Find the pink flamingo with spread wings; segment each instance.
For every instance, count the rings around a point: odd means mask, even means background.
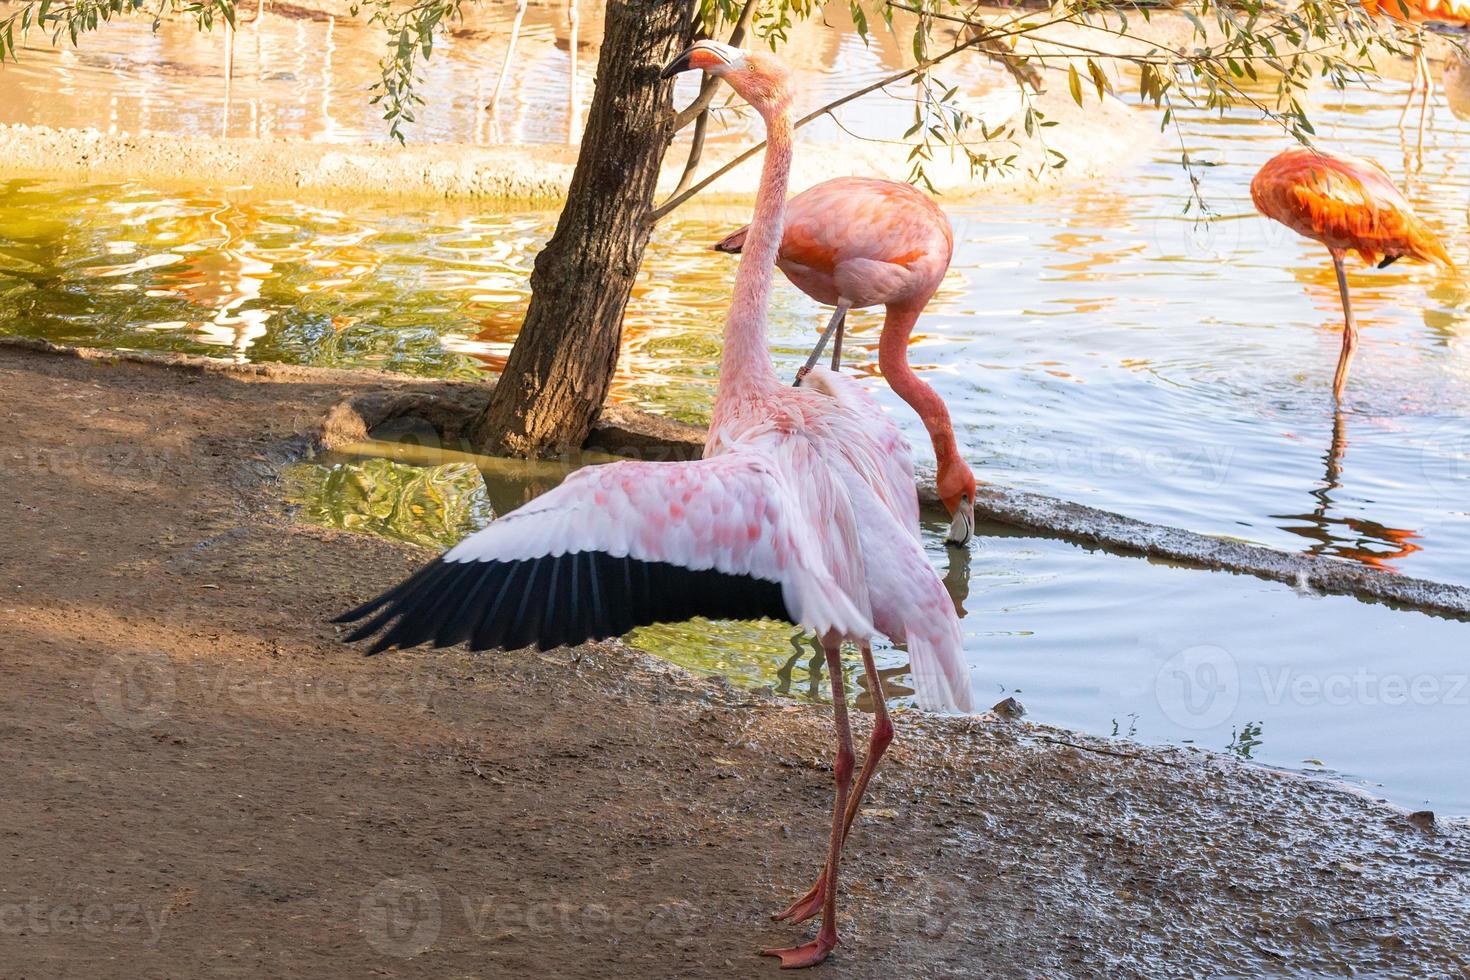
[[[766,315],[781,232],[792,149],[790,74],[776,57],[703,40],[669,63],[663,76],[698,68],[723,79],[763,117],[769,133],[763,174],[726,321],[719,386],[704,459],[687,463],[621,462],[579,470],[557,487],[478,531],[395,588],[340,618],[343,622],[368,618],[348,639],[379,635],[370,652],[431,642],[438,647],[466,641],[472,650],[552,646],[620,635],[635,626],[700,616],[730,619],[766,617],[790,620],[814,631],[821,640],[831,681],[837,744],[833,816],[825,865],[814,887],[778,916],[798,921],[822,914],[817,938],[796,947],[766,950],[791,968],[822,962],[838,942],[835,905],[841,849],[868,783],[893,733],[869,643],[875,631],[907,644],[920,705],[969,712],[971,698],[955,608],[918,540],[918,509],[908,448],[900,433],[854,380],[821,368],[795,389],[778,380],[767,348]],[[839,651],[844,640],[858,644],[876,711],[868,754],[857,777]]]
[[[787,205],[786,225],[776,264],[794,285],[818,302],[836,307],[827,327],[797,378],[800,385],[814,367],[830,337],[833,341],[832,371],[839,371],[847,310],[882,305],[887,309],[879,343],[879,368],[895,392],[915,410],[929,434],[937,460],[937,493],[953,520],[946,542],[964,545],[973,536],[976,480],[959,452],[949,412],[941,397],[909,366],[908,345],[915,324],[944,279],[953,254],[953,233],[947,217],[932,199],[909,184],[872,178],[842,177],[820,183],[791,198]],[[713,246],[718,251],[741,254],[749,227],[736,231]]]
[[[1349,298],[1344,262],[1346,251],[1355,250],[1366,263],[1382,268],[1404,257],[1454,267],[1439,238],[1419,217],[1377,161],[1297,146],[1278,154],[1261,167],[1250,186],[1253,203],[1259,212],[1328,247],[1334,265],[1345,321],[1342,348],[1333,384],[1334,397],[1341,401],[1359,337]]]

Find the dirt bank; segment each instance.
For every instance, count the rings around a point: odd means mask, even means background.
[[[296,525],[278,506],[274,477],[296,434],[317,426],[333,404],[380,380],[192,371],[0,349],[5,424],[0,434],[0,719],[6,761],[0,811],[0,976],[729,976],[775,970],[751,952],[799,932],[766,919],[814,874],[829,796],[826,713],[696,679],[616,645],[476,658],[454,650],[364,659],[339,644],[327,617],[411,570],[425,554],[376,539]],[[1157,750],[996,719],[937,719],[907,714],[854,841],[835,976],[1187,976],[1272,973],[1470,976],[1470,832],[1461,824],[1431,823],[1341,789],[1195,752]]]

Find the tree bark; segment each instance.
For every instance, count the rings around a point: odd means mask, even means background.
[[[672,82],[659,80],[660,67],[691,43],[696,5],[688,0],[609,0],[595,89],[568,197],[551,240],[536,258],[531,278],[532,296],[523,325],[503,372],[473,431],[474,441],[487,452],[529,456],[554,454],[581,446],[596,421],[608,392],[619,353],[623,315],[653,226],[650,216],[660,166],[673,135]]]

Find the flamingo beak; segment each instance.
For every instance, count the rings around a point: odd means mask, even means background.
[[[693,69],[692,60],[695,51],[695,47],[690,47],[671,60],[660,70],[660,79],[669,79],[675,75]]]
[[[968,494],[961,497],[960,504],[954,512],[950,528],[946,536],[945,544],[960,547],[966,546],[974,535],[974,522],[973,502]]]

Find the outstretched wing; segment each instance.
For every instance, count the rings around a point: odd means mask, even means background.
[[[620,635],[637,626],[701,616],[713,619],[782,618],[824,634],[830,631],[857,638],[871,635],[871,625],[819,561],[814,531],[781,473],[759,454],[735,453],[701,461],[661,463],[623,462],[579,470],[554,489],[488,525],[391,590],[337,619],[341,623],[370,617],[347,638],[353,642],[381,632],[369,652],[430,642],[439,647],[467,641],[472,650],[549,647]]]

